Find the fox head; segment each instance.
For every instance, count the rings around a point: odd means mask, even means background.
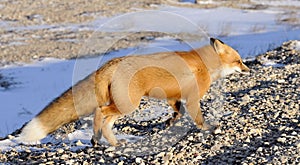
[[[210,43],[213,48],[220,58],[219,57],[222,66],[221,71],[221,77],[225,77],[227,75],[237,72],[243,74],[249,74],[250,70],[242,61],[242,60],[238,52],[218,39],[210,38]]]

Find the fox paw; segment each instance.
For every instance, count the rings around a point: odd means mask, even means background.
[[[166,120],[166,127],[169,127],[173,125],[175,121],[175,119],[173,118],[168,118],[170,119]]]
[[[93,147],[97,146],[98,142],[92,138],[91,141],[90,141]]]
[[[170,126],[174,125],[174,123],[180,119],[182,115],[182,113],[174,112],[173,117],[168,119],[167,121],[166,119],[166,127],[170,127]]]
[[[100,139],[100,138],[93,135],[91,139],[91,143],[93,147],[98,146],[96,145],[101,144],[99,143]]]
[[[208,132],[214,133],[216,129],[217,130],[219,127],[219,125],[213,125],[206,123],[208,122],[203,122],[203,124],[202,125],[198,125],[198,129],[199,128],[205,131],[210,131]]]

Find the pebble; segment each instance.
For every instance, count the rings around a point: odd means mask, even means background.
[[[110,152],[115,151],[116,148],[113,146],[109,147],[104,151],[106,152]]]
[[[77,146],[83,146],[84,144],[79,140],[75,143],[76,145]]]
[[[280,126],[278,130],[281,131],[285,130],[287,127],[285,126]]]
[[[251,99],[249,95],[246,95],[242,97],[242,103],[246,104],[247,103],[251,100]]]
[[[277,141],[283,143],[287,142],[286,141],[286,138],[278,138]]]
[[[273,150],[276,151],[280,148],[279,147],[275,145],[274,147],[273,145]]]
[[[211,150],[216,151],[221,149],[222,145],[220,144],[214,144],[216,145],[212,146]]]
[[[179,121],[175,123],[175,126],[180,127],[184,125]]]
[[[246,140],[245,141],[245,142],[250,143],[251,141],[249,137],[248,136]]]
[[[138,157],[135,159],[136,164],[137,163],[141,163],[142,162],[142,158]]]
[[[295,131],[294,131],[290,134],[294,136],[298,135],[299,134]]]
[[[89,165],[89,164],[86,160],[85,162],[84,160],[83,165]]]
[[[102,157],[99,161],[99,163],[105,163],[105,161]]]
[[[188,137],[189,142],[190,141],[193,141],[194,140],[193,136],[192,136]]]
[[[53,161],[49,161],[45,164],[48,165],[54,165],[56,163]]]
[[[165,152],[159,152],[161,153],[157,154],[157,157],[163,157],[165,154]]]
[[[222,131],[219,126],[218,128],[214,130],[214,134],[221,134],[222,132]]]
[[[280,112],[276,112],[275,116],[274,114],[274,118],[275,120],[278,116],[279,118],[279,116],[281,112],[279,111]]]
[[[257,150],[257,152],[262,152],[263,150],[262,146],[261,148],[260,146]]]
[[[115,154],[111,152],[107,154],[109,158],[110,157],[114,157]]]
[[[132,148],[126,148],[122,151],[125,153],[135,152],[134,151],[134,149]]]
[[[65,160],[69,158],[70,157],[66,154],[63,154],[63,156],[62,154],[60,158],[62,159],[66,159]]]
[[[117,164],[118,165],[124,165],[124,161],[122,161]]]
[[[56,151],[60,154],[62,154],[64,151],[64,149],[60,148],[59,147]]]

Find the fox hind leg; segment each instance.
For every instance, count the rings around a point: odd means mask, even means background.
[[[92,137],[91,142],[93,146],[97,145],[98,141],[101,139],[102,135],[102,130],[104,119],[103,115],[101,110],[102,110],[99,106],[95,111],[94,116],[93,131],[94,135]]]
[[[102,136],[103,133],[103,135],[107,140],[110,144],[115,145],[117,144],[117,141],[111,129],[115,121],[121,114],[112,103],[111,105],[107,106],[103,106],[95,111],[94,119],[94,123],[93,130],[94,134],[91,140],[91,142],[93,145],[94,146],[98,143]]]
[[[167,125],[168,126],[172,125],[175,121],[179,119],[184,113],[184,107],[182,106],[182,102],[178,100],[173,99],[169,99],[168,102],[168,103],[173,109],[174,110],[173,117],[169,119],[166,121]]]

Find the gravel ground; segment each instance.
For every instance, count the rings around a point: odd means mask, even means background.
[[[146,100],[141,102],[140,109],[147,109],[141,113],[137,112],[116,122],[115,130],[119,133],[143,136],[143,140],[135,140],[135,142],[124,142],[118,147],[112,147],[105,143],[93,148],[89,141],[81,141],[71,142],[60,140],[56,144],[50,143],[35,145],[20,145],[21,149],[14,149],[0,153],[0,161],[15,164],[41,163],[52,164],[62,163],[73,164],[88,164],[92,163],[109,164],[126,164],[130,163],[137,164],[300,164],[300,114],[299,110],[300,100],[300,51],[295,49],[296,41],[285,42],[281,47],[258,56],[255,60],[246,62],[251,70],[251,76],[233,75],[221,81],[216,82],[202,101],[201,107],[205,114],[206,119],[212,122],[217,122],[220,126],[220,130],[214,134],[197,129],[186,115],[172,126],[166,127],[166,120],[171,117],[171,109],[164,101]],[[79,128],[82,122],[78,122],[67,125],[51,136],[58,136]],[[157,109],[162,113],[158,116],[154,115]],[[269,66],[271,60],[277,64]]]

